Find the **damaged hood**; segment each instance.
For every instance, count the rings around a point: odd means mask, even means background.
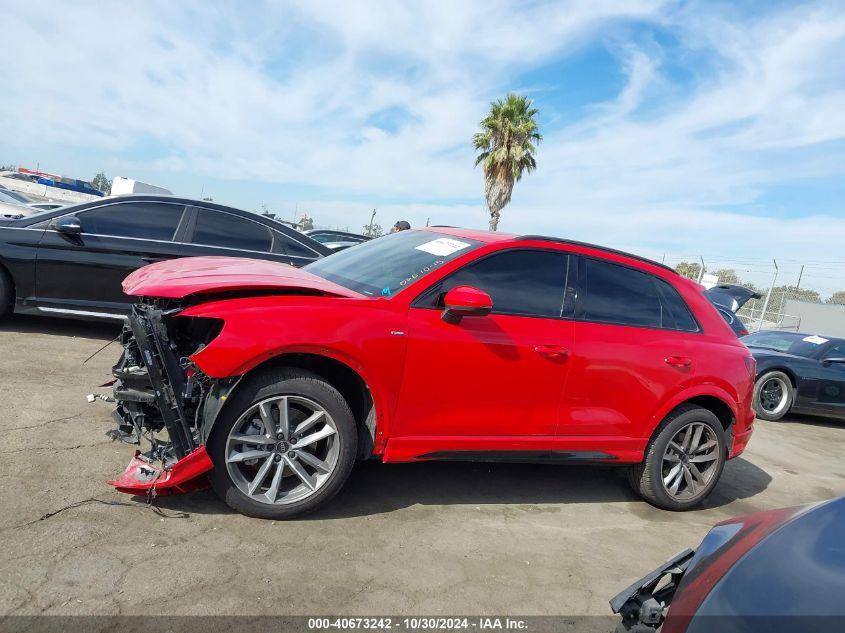
[[[179,299],[194,294],[206,294],[242,290],[304,290],[332,296],[360,298],[360,294],[303,270],[284,263],[244,258],[224,257],[190,257],[159,262],[144,267],[127,276],[122,285],[124,292],[128,295]]]

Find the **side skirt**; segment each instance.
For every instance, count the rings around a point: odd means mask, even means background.
[[[636,438],[600,436],[407,436],[388,439],[382,458],[383,462],[401,462],[431,460],[449,460],[569,463],[574,462],[594,462],[637,463],[642,461],[648,438]]]

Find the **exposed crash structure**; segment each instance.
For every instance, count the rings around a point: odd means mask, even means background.
[[[177,317],[183,306],[143,304],[135,305],[119,340],[125,349],[113,371],[116,380],[113,391],[117,404],[113,416],[118,426],[109,433],[113,438],[139,445],[145,438],[151,447],[145,452],[138,451],[126,471],[110,483],[123,492],[138,494],[165,494],[172,491],[184,492],[203,484],[195,478],[213,467],[204,449],[204,431],[213,420],[234,380],[212,381],[189,358],[219,332],[222,322],[211,319]]]

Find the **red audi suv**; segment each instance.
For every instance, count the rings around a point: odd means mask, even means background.
[[[443,228],[399,232],[326,257],[300,269],[279,263],[235,258],[200,257],[161,262],[142,268],[125,279],[124,291],[137,299],[121,339],[125,350],[114,369],[117,425],[111,436],[151,448],[138,451],[125,472],[110,483],[123,492],[148,495],[191,490],[209,477],[213,488],[233,509],[257,517],[287,518],[320,507],[342,488],[357,459],[379,459],[385,462],[444,460],[595,462],[627,465],[631,486],[651,504],[674,511],[694,507],[715,488],[726,460],[742,453],[752,433],[754,360],[697,285],[658,263],[606,248],[560,239]]]

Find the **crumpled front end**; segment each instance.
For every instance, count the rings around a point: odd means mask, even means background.
[[[216,319],[179,316],[182,306],[157,301],[135,305],[120,338],[124,350],[113,370],[114,377],[113,394],[117,403],[113,416],[117,426],[107,433],[113,438],[139,447],[126,470],[110,482],[119,491],[137,495],[154,495],[189,491],[205,485],[204,474],[213,467],[204,447],[206,433],[236,379],[213,380],[195,366],[190,357],[210,342],[221,330],[222,322]]]

